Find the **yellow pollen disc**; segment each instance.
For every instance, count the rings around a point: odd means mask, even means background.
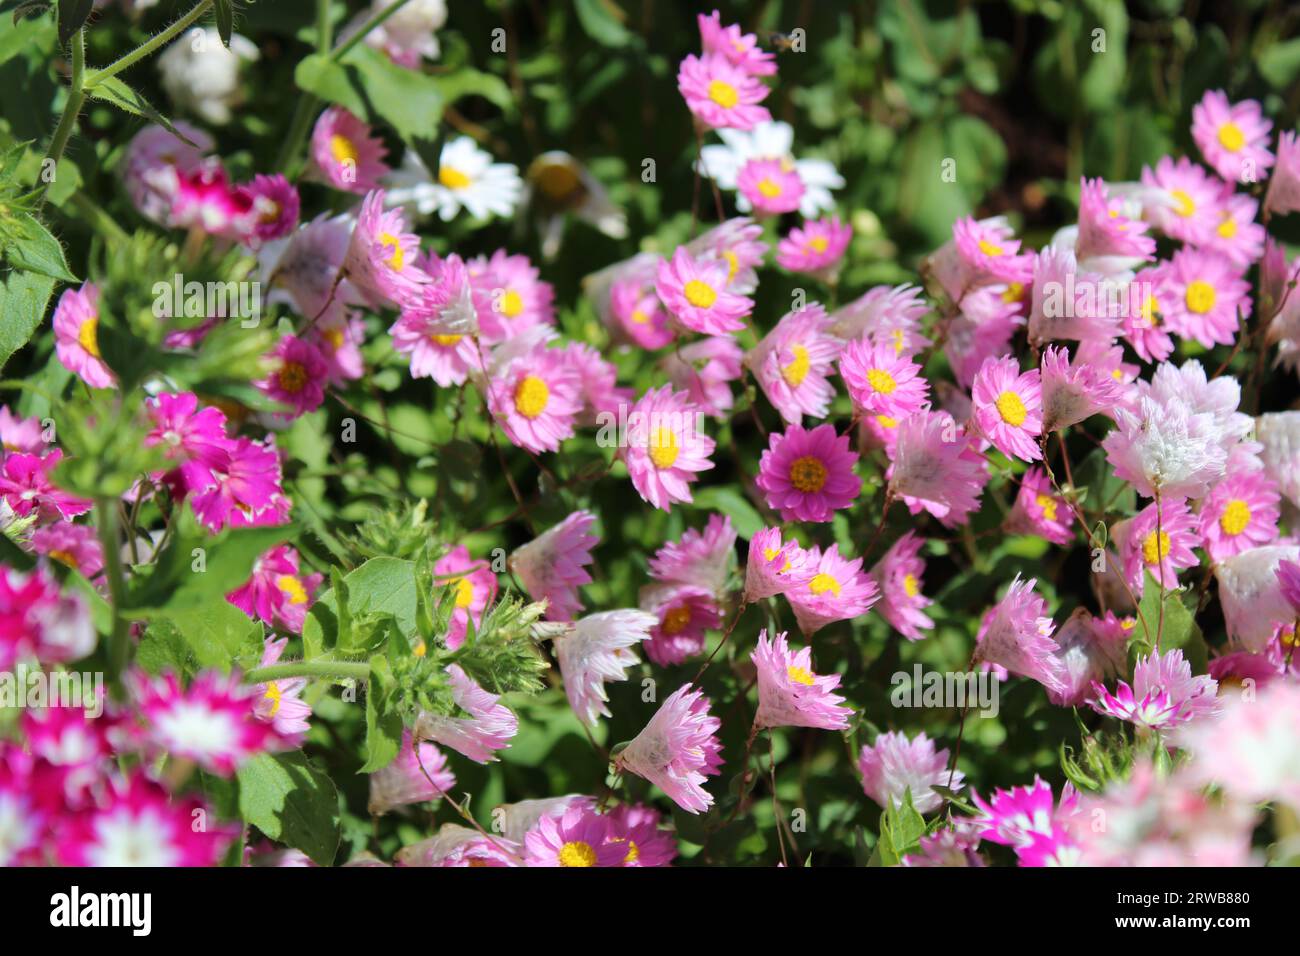
[[[1212,310],[1216,301],[1216,291],[1212,285],[1202,280],[1195,280],[1188,284],[1185,293],[1186,306],[1189,310],[1198,314],[1205,314]]]
[[[358,160],[358,152],[354,143],[346,137],[337,133],[331,136],[329,145],[331,154],[338,163],[351,163],[355,164]]]
[[[980,251],[986,255],[992,257],[997,257],[1003,255],[1003,250],[1001,246],[992,243],[987,240],[981,239],[978,244]]]
[[[330,328],[322,331],[322,335],[330,344],[332,348],[336,351],[342,347],[344,343],[344,330],[340,328]]]
[[[636,309],[632,314],[631,319],[633,323],[641,325],[647,324],[650,320],[649,315],[644,311],[640,309]]]
[[[810,359],[808,351],[803,345],[796,344],[790,347],[794,357],[792,361],[782,368],[782,377],[791,388],[798,388],[805,379],[810,370]]]
[[[546,383],[540,378],[530,375],[521,379],[516,388],[514,398],[515,407],[518,413],[528,419],[536,419],[545,409],[549,400],[549,389]]]
[[[1234,123],[1229,121],[1220,126],[1217,134],[1217,138],[1221,146],[1230,152],[1237,152],[1245,145],[1245,136],[1239,127]]]
[[[628,845],[628,849],[623,861],[624,865],[635,862],[639,859],[639,849],[634,840],[627,840]]]
[[[758,191],[765,197],[770,198],[774,198],[778,197],[782,194],[782,190],[779,184],[766,177],[758,182],[757,187]]]
[[[830,575],[825,573],[818,573],[810,582],[808,586],[811,593],[818,595],[828,592],[832,593],[835,597],[839,597],[841,593],[841,587],[838,581]]]
[[[516,290],[510,289],[501,296],[500,309],[501,313],[508,318],[514,318],[521,314],[524,309],[524,302],[522,297]]]
[[[1149,325],[1153,329],[1159,326],[1160,319],[1160,311],[1159,304],[1154,295],[1148,295],[1140,310],[1141,316]]]
[[[671,429],[663,428],[655,428],[651,434],[647,451],[649,457],[656,468],[663,469],[672,467],[679,455],[680,451],[675,433]]]
[[[75,557],[69,552],[57,549],[48,552],[48,557],[61,563],[70,568],[77,569],[77,563]]]
[[[413,654],[418,657],[424,657],[427,653],[427,646],[423,640],[419,640],[419,641],[413,650]]]
[[[288,597],[291,604],[296,605],[306,604],[308,600],[307,592],[298,578],[292,575],[280,575],[276,580],[277,588]]]
[[[561,867],[595,867],[597,860],[597,855],[595,851],[589,844],[580,841],[566,842],[558,851],[558,862]]]
[[[282,701],[282,694],[276,682],[272,681],[266,684],[266,689],[264,693],[264,699],[268,700],[271,704],[269,714],[272,717],[276,716],[280,708]]]
[[[818,253],[824,253],[828,247],[828,239],[823,236],[816,236],[809,240],[807,244],[808,248],[813,252]]]
[[[450,190],[461,190],[471,185],[472,181],[468,175],[453,167],[441,164],[438,175],[440,184]]]
[[[431,336],[431,340],[437,344],[444,347],[450,347],[459,343],[463,336],[456,334],[437,334]]]
[[[1170,196],[1174,199],[1177,204],[1175,211],[1181,218],[1188,218],[1195,214],[1197,208],[1195,202],[1189,194],[1185,191],[1176,189],[1170,192]]]
[[[901,355],[904,348],[905,341],[904,330],[901,328],[897,328],[892,331],[893,344],[896,355]]]
[[[876,420],[879,425],[884,428],[891,429],[896,428],[898,424],[898,420],[892,416],[884,415],[877,415]]]
[[[1057,503],[1053,497],[1043,494],[1038,494],[1035,499],[1036,503],[1042,511],[1045,518],[1049,521],[1055,521],[1057,518]]]
[[[821,460],[814,456],[804,456],[797,459],[791,464],[789,472],[789,479],[796,489],[805,493],[815,493],[821,491],[825,483],[827,475],[825,466]]]
[[[97,315],[93,315],[81,324],[78,331],[78,344],[90,355],[97,359],[101,357],[97,340],[97,331],[98,319]]]
[[[279,387],[284,391],[291,394],[296,394],[304,388],[307,382],[308,376],[304,366],[295,362],[288,362],[283,364],[277,376]]]
[[[1239,535],[1244,531],[1251,519],[1251,510],[1245,501],[1240,499],[1232,499],[1226,505],[1219,519],[1219,524],[1224,533],[1231,536]]]
[[[1143,542],[1142,553],[1144,562],[1149,566],[1155,566],[1169,553],[1171,542],[1168,534],[1163,531],[1159,532],[1157,541],[1157,531],[1148,533]]]
[[[774,561],[780,553],[780,549],[769,547],[764,549],[764,557],[769,562]]]
[[[1132,630],[1136,625],[1136,619],[1132,617],[1123,618],[1120,623],[1121,628],[1126,631]]]
[[[385,260],[394,271],[401,272],[404,266],[404,252],[398,238],[389,233],[385,232],[380,234],[380,243],[391,251],[389,257]]]
[[[740,97],[734,86],[719,79],[715,79],[710,82],[708,89],[708,96],[715,104],[725,109],[733,109],[737,104]]]
[[[1238,227],[1236,221],[1229,216],[1221,222],[1217,228],[1217,232],[1220,237],[1226,239],[1231,239],[1236,236]]]
[[[1297,647],[1300,642],[1297,641],[1297,632],[1293,624],[1284,629],[1280,635],[1280,642],[1282,646],[1289,649]]]
[[[807,686],[813,686],[815,682],[813,674],[806,669],[796,665],[789,665],[787,669],[788,678],[792,681]]]
[[[661,630],[665,633],[671,635],[677,634],[684,630],[690,623],[692,614],[689,606],[682,605],[674,608],[666,613],[661,625]]]
[[[536,180],[543,192],[553,200],[562,201],[571,197],[582,188],[582,182],[577,170],[570,164],[557,163],[545,165],[536,175]]]
[[[692,279],[685,284],[683,292],[688,302],[693,306],[699,308],[710,308],[717,299],[717,293],[709,284],[697,279]]]
[[[1013,427],[1020,427],[1027,418],[1027,410],[1021,398],[1014,392],[1008,390],[1001,393],[995,403],[997,409],[1003,421]]]
[[[903,589],[906,596],[910,598],[916,597],[920,592],[919,584],[915,575],[909,573],[904,576],[903,583]]]
[[[282,212],[281,204],[273,200],[265,199],[262,213],[258,220],[264,224],[270,224],[276,222],[279,218]]]
[[[446,582],[445,587],[454,587],[456,591],[454,602],[454,606],[459,609],[464,609],[469,607],[473,601],[474,591],[472,584],[468,578],[460,577]]]
[[[1002,301],[1009,304],[1017,302],[1023,299],[1025,290],[1023,283],[1017,282],[1011,282],[1001,296]]]
[[[869,384],[873,391],[885,395],[890,395],[897,389],[897,383],[891,374],[884,370],[872,368],[867,371],[866,376]]]
[[[738,272],[740,265],[739,257],[733,250],[725,250],[722,254],[728,265],[728,271],[727,282],[730,283],[734,280]]]

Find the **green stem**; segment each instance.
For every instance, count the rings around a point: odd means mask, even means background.
[[[335,62],[339,62],[371,32],[403,7],[410,0],[397,0],[377,13],[343,44],[333,51],[330,58]]]
[[[364,662],[355,663],[332,661],[304,661],[291,663],[279,664],[254,669],[247,672],[243,677],[244,683],[257,683],[301,677],[348,680],[367,680],[370,672],[369,664]]]
[[[74,34],[71,42],[72,60],[71,84],[67,101],[46,153],[46,161],[52,161],[56,165],[63,155],[76,123],[86,95],[84,90],[85,68],[84,26]],[[41,201],[43,202],[45,192],[42,188]]]
[[[130,67],[168,43],[199,19],[212,5],[215,0],[200,0],[200,2],[186,14],[161,32],[106,67],[92,72],[85,85],[87,93],[105,81]]]
[[[131,239],[130,235],[101,207],[92,200],[82,191],[78,190],[70,194],[68,202],[114,246],[122,249]]]
[[[95,504],[96,522],[101,546],[112,611],[112,628],[108,650],[109,674],[115,680],[120,679],[130,654],[129,625],[121,611],[125,603],[126,589],[124,569],[122,564],[117,507],[116,501],[109,497],[98,497]]]

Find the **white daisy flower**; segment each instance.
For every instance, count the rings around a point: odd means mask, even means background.
[[[567,695],[575,714],[589,726],[595,726],[599,715],[610,716],[604,684],[627,679],[626,668],[639,662],[632,648],[649,637],[651,629],[659,622],[656,616],[639,610],[624,609],[591,614],[575,622],[570,632],[556,639],[555,647]]]
[[[436,210],[442,221],[449,221],[464,208],[473,218],[483,219],[491,215],[510,217],[524,192],[517,167],[506,163],[494,163],[491,155],[477,147],[471,138],[462,136],[446,144],[441,153],[437,181],[433,180],[427,168],[413,150],[407,151],[401,168],[390,173],[386,180],[388,186],[387,201],[388,205],[410,205],[421,215],[430,215]]]
[[[724,144],[703,146],[699,166],[700,172],[714,180],[722,190],[736,191],[739,173],[749,160],[777,159],[792,163],[806,188],[798,211],[805,218],[815,218],[821,212],[834,210],[834,201],[830,190],[842,188],[846,183],[831,162],[819,159],[796,159],[792,153],[794,134],[792,127],[784,122],[772,121],[756,125],[752,130],[722,129],[717,131]],[[742,194],[736,193],[737,208],[743,212],[750,212],[753,206]]]

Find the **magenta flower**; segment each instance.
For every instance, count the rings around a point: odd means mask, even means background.
[[[971,440],[948,413],[923,409],[898,423],[893,453],[893,461],[888,473],[890,491],[902,498],[913,515],[925,509],[947,527],[959,526],[969,520],[970,513],[977,509],[983,488],[988,479],[988,467],[984,457],[975,450]]]
[[[1053,492],[1051,483],[1043,469],[1036,467],[1027,470],[1022,477],[1014,504],[1003,526],[1012,534],[1030,534],[1039,536],[1056,545],[1067,546],[1073,542],[1072,513],[1067,502]]]
[[[432,741],[455,750],[474,761],[483,764],[496,760],[492,753],[506,747],[518,731],[518,720],[509,709],[499,703],[499,697],[483,689],[455,663],[447,666],[452,696],[458,710],[467,713],[468,717],[454,717],[424,712],[420,713],[414,727],[415,739]]]
[[[744,318],[753,310],[753,300],[727,290],[728,267],[725,261],[696,259],[683,247],[678,247],[670,261],[660,260],[655,283],[656,292],[678,325],[685,329],[707,335],[720,335],[745,328]]]
[[[0,669],[8,670],[16,661],[33,657],[43,663],[55,664],[87,657],[94,649],[98,639],[85,602],[74,593],[61,594],[59,584],[48,568],[39,566],[27,575],[0,564]]]
[[[116,377],[101,357],[98,341],[99,310],[99,289],[92,283],[86,282],[79,290],[67,289],[62,293],[53,315],[56,354],[61,364],[94,388],[109,388],[115,385]]]
[[[815,545],[807,551],[808,561],[816,567],[816,573],[805,586],[792,588],[784,592],[802,632],[809,637],[826,625],[842,620],[851,620],[868,612],[878,599],[880,593],[875,581],[862,571],[863,558],[848,560],[840,556],[837,545],[832,545],[824,553]]]
[[[379,188],[380,180],[391,171],[386,162],[387,150],[380,139],[372,135],[371,128],[343,107],[331,106],[320,115],[312,133],[310,151],[315,170],[323,180],[335,189],[358,194],[363,194]]]
[[[144,439],[146,446],[162,446],[167,459],[177,465],[181,486],[190,493],[206,490],[216,485],[215,472],[225,470],[229,460],[230,441],[226,434],[226,416],[220,409],[211,406],[200,409],[197,396],[192,393],[160,393],[148,402],[146,408],[155,426]]]
[[[852,227],[841,222],[838,216],[815,220],[806,220],[802,226],[793,228],[787,236],[779,241],[776,254],[776,264],[789,271],[808,274],[820,277],[829,277],[838,267],[852,237]]]
[[[747,356],[746,361],[765,394],[787,423],[799,425],[804,414],[816,419],[825,418],[835,391],[828,378],[840,353],[841,342],[828,332],[829,320],[822,306],[814,303],[784,316]]]
[[[250,580],[228,595],[228,600],[251,618],[260,619],[270,626],[279,626],[295,634],[300,633],[315,592],[323,580],[319,573],[301,573],[300,568],[300,557],[297,551],[289,545],[279,545],[260,556],[254,564]]]
[[[1210,90],[1193,109],[1192,136],[1208,164],[1227,181],[1249,183],[1260,181],[1275,159],[1267,147],[1273,123],[1263,117],[1260,104],[1253,99],[1231,104],[1223,90]]]
[[[34,552],[75,570],[89,580],[93,580],[103,569],[103,553],[94,528],[83,525],[77,525],[67,522],[59,522],[34,530],[30,542]]]
[[[1042,392],[1039,372],[1036,368],[1021,374],[1014,356],[1000,359],[987,358],[976,377],[973,389],[973,420],[980,433],[1006,456],[1034,462],[1042,457],[1036,438],[1042,433]]]
[[[765,728],[784,726],[811,727],[832,730],[847,729],[852,710],[843,705],[844,698],[832,692],[841,682],[841,675],[818,676],[813,672],[810,646],[793,653],[788,645],[785,633],[778,633],[770,641],[766,629],[760,632],[757,646],[750,656],[756,668],[759,702],[754,721],[754,727]]]
[[[710,459],[716,443],[703,432],[701,410],[690,402],[686,393],[673,391],[670,385],[648,391],[636,402],[628,416],[628,432],[622,454],[634,487],[643,500],[664,511],[669,511],[674,502],[692,502],[690,484],[696,480],[698,473],[715,467]]]
[[[45,449],[47,444],[44,429],[39,418],[34,416],[25,418],[12,414],[7,405],[0,405],[0,453],[6,454],[17,452],[40,455]]]
[[[1061,662],[1058,657],[1059,646],[1051,637],[1055,627],[1051,618],[1044,615],[1045,603],[1033,590],[1037,579],[1022,580],[1017,573],[1000,602],[987,612],[977,635],[976,661],[1002,667],[1008,672],[1036,680],[1052,694],[1064,694],[1066,690]]]
[[[752,537],[749,545],[745,576],[744,601],[749,603],[806,586],[817,573],[816,564],[793,538],[783,541],[780,528],[764,528]]]
[[[658,787],[681,808],[691,813],[706,811],[713,804],[713,797],[701,787],[707,776],[719,774],[722,765],[721,744],[717,736],[722,721],[710,714],[710,700],[686,683],[666,699],[646,726],[628,746],[614,758],[617,769],[640,776]]]
[[[257,249],[266,242],[286,237],[294,232],[298,224],[300,209],[300,198],[297,190],[282,174],[256,175],[251,182],[238,188],[248,195],[249,213],[239,224],[244,242]]]
[[[272,370],[266,378],[255,383],[256,387],[277,402],[290,406],[292,412],[276,413],[279,418],[291,420],[316,409],[323,403],[325,386],[329,370],[325,359],[316,345],[292,335],[283,336],[269,355]]]
[[[1028,851],[1033,855],[1050,855],[1053,848],[1059,854],[1069,842],[1068,832],[1078,808],[1078,796],[1071,783],[1064,784],[1059,805],[1055,801],[1051,787],[1036,776],[1033,784],[1008,790],[997,789],[987,802],[972,790],[971,799],[980,812],[973,821],[983,839],[1014,848],[1018,856]],[[1022,856],[1021,865],[1026,865]]]
[[[864,338],[846,344],[841,354],[839,370],[856,408],[869,415],[886,415],[895,419],[902,419],[917,411],[929,401],[929,383],[921,374],[921,367],[888,343],[873,344]]]
[[[1217,483],[1201,502],[1199,510],[1199,529],[1202,542],[1211,560],[1217,562],[1247,550],[1274,542],[1279,537],[1280,497],[1276,483],[1262,472],[1238,472]]]
[[[1103,685],[1094,681],[1093,688],[1098,698],[1087,702],[1097,712],[1152,730],[1169,730],[1200,718],[1216,716],[1220,713],[1217,681],[1206,675],[1194,676],[1180,649],[1173,649],[1162,655],[1154,651],[1148,657],[1139,659],[1134,669],[1133,684],[1119,681],[1115,694],[1111,694]]]
[[[1176,252],[1160,276],[1162,283],[1157,293],[1168,330],[1181,337],[1194,339],[1207,348],[1211,348],[1216,344],[1232,344],[1242,321],[1251,314],[1250,285],[1230,260],[1220,254],[1194,249],[1186,248]]]
[[[639,804],[621,804],[607,814],[609,827],[608,842],[625,851],[621,864],[625,867],[667,867],[678,854],[673,832],[660,826],[661,815],[655,809]]]
[[[722,623],[722,613],[714,593],[700,586],[677,584],[661,584],[643,588],[640,599],[641,609],[655,616],[657,623],[651,628],[650,639],[645,645],[647,657],[660,666],[674,666],[703,652],[708,630],[718,630]]]
[[[610,867],[620,865],[627,854],[627,848],[609,841],[609,819],[585,804],[577,803],[571,805],[560,815],[547,815],[540,818],[524,837],[525,864],[532,867]]]
[[[402,806],[439,800],[456,786],[456,776],[447,766],[447,759],[435,745],[425,742],[416,745],[412,731],[404,728],[400,746],[396,755],[390,763],[369,775],[369,791],[368,812],[376,817]]]
[[[829,522],[835,511],[851,507],[861,488],[861,479],[852,471],[858,456],[850,449],[848,435],[838,436],[833,425],[825,424],[808,431],[797,425],[789,425],[784,433],[773,433],[769,440],[769,448],[762,453],[756,485],[762,491],[769,506],[779,511],[782,520]]]
[[[1144,569],[1166,589],[1176,588],[1178,571],[1196,565],[1198,561],[1192,550],[1200,544],[1197,519],[1190,511],[1186,499],[1165,497],[1158,503],[1152,502],[1130,521],[1115,528],[1113,533],[1123,562],[1125,575],[1136,593],[1141,594],[1144,586]]]
[[[934,627],[934,621],[922,610],[934,602],[922,593],[925,563],[919,553],[925,541],[910,530],[896,541],[870,572],[880,591],[879,611],[891,626],[910,641],[918,641],[926,636],[920,632]]]
[[[688,109],[699,122],[712,129],[732,128],[750,131],[757,124],[770,121],[771,115],[767,109],[758,105],[771,91],[744,67],[733,64],[724,56],[706,53],[703,57],[688,55],[680,65],[677,79],[679,91],[685,99]]]
[[[649,567],[650,576],[660,582],[670,584],[689,584],[703,587],[720,597],[724,594],[732,566],[737,533],[728,516],[711,514],[704,530],[687,529],[678,541],[665,543],[650,560]]]
[[[439,599],[445,589],[455,589],[453,608],[445,643],[449,649],[456,650],[463,644],[471,619],[476,629],[481,622],[482,614],[495,598],[498,590],[497,577],[485,562],[474,560],[465,545],[459,545],[434,563],[432,570],[435,578],[435,599]]]
[[[0,496],[18,517],[26,517],[35,513],[41,522],[52,522],[74,518],[91,510],[93,502],[62,491],[51,482],[50,475],[63,457],[62,449],[54,449],[44,456],[18,453],[7,455],[0,466]]]
[[[549,620],[568,621],[583,608],[577,587],[590,583],[592,579],[585,566],[591,564],[591,550],[600,539],[589,531],[596,519],[595,515],[585,509],[570,514],[561,522],[514,551],[509,558],[508,565],[530,596],[537,601],[545,600],[548,604],[546,615]]]
[[[508,363],[505,368],[492,376],[488,389],[488,400],[494,416],[511,442],[535,454],[558,450],[562,442],[573,435],[577,416],[583,407],[580,377],[563,352],[538,346],[523,356]]]
[[[862,747],[858,764],[864,792],[883,808],[901,805],[906,794],[910,793],[912,805],[919,813],[929,813],[942,807],[945,799],[932,788],[938,786],[958,791],[964,786],[964,775],[961,771],[948,769],[949,750],[936,750],[934,742],[922,731],[911,741],[901,732],[886,732],[878,735],[873,745]]]
[[[239,527],[282,524],[288,520],[289,503],[281,488],[282,477],[279,456],[273,445],[260,443],[244,437],[231,439],[228,456],[223,469],[212,472],[216,482],[211,488],[192,496],[191,502],[195,516],[214,533],[229,525]]]
[[[777,71],[775,55],[758,47],[758,37],[753,34],[744,34],[737,24],[722,25],[719,12],[715,9],[710,15],[696,14],[704,52],[723,56],[738,67],[755,76],[774,75]]]

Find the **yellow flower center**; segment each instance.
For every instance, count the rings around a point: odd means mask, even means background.
[[[1226,505],[1219,519],[1220,526],[1224,533],[1231,536],[1239,535],[1245,530],[1251,519],[1251,510],[1245,501],[1240,499],[1232,499]]]
[[[815,682],[813,674],[808,670],[797,665],[789,665],[787,669],[788,678],[792,681],[807,686],[813,686]]]
[[[1042,511],[1044,518],[1049,521],[1055,521],[1057,518],[1057,503],[1051,496],[1040,493],[1036,495],[1035,502]]]
[[[1002,302],[1010,304],[1020,301],[1024,298],[1025,288],[1023,283],[1017,282],[1011,282],[1001,296]]]
[[[1027,410],[1021,398],[1014,392],[1009,390],[1001,392],[995,403],[997,409],[1003,421],[1013,427],[1020,427],[1027,418]]]
[[[1294,625],[1289,625],[1280,633],[1280,643],[1284,648],[1291,649],[1297,647],[1300,643],[1297,638],[1297,632]]]
[[[823,236],[816,236],[809,240],[807,245],[810,250],[816,253],[824,253],[828,247],[828,239]]]
[[[1237,152],[1245,145],[1245,137],[1241,129],[1234,123],[1230,121],[1220,126],[1217,134],[1217,138],[1221,146],[1230,152]]]
[[[444,587],[454,587],[456,591],[453,605],[458,609],[466,609],[471,605],[474,595],[474,590],[471,582],[465,577],[459,577],[445,583]]]
[[[563,844],[558,853],[558,860],[560,867],[595,867],[597,860],[596,851],[587,843],[580,841],[574,841]]]
[[[347,137],[337,133],[331,136],[329,145],[331,154],[336,161],[341,164],[348,163],[356,164],[358,160],[358,152],[354,143]]]
[[[710,308],[717,299],[717,293],[709,284],[697,279],[692,279],[685,284],[683,292],[688,302],[693,306],[699,308]]]
[[[882,428],[891,429],[896,428],[898,424],[898,420],[894,417],[882,414],[875,417],[877,422]]]
[[[732,109],[737,105],[739,98],[738,92],[734,86],[719,79],[715,79],[710,82],[708,89],[708,96],[715,104],[725,109]]]
[[[897,382],[890,373],[884,370],[874,368],[868,370],[866,374],[869,386],[876,392],[885,395],[891,395],[897,388]]]
[[[1002,247],[987,240],[981,239],[978,244],[980,251],[986,255],[992,257],[998,257],[1002,255],[1003,251]]]
[[[919,582],[914,574],[906,573],[903,579],[903,589],[906,596],[910,598],[916,597],[920,592]]]
[[[297,394],[305,387],[308,377],[306,370],[300,363],[292,362],[285,362],[281,368],[277,377],[279,386],[283,391],[292,394]]]
[[[276,682],[271,681],[266,684],[266,688],[264,694],[264,699],[270,702],[270,708],[268,716],[274,717],[278,714],[282,701],[282,693]]]
[[[427,653],[427,645],[421,638],[413,650],[413,654],[418,657],[424,657]]]
[[[827,592],[831,592],[835,597],[839,597],[841,593],[841,587],[839,582],[831,575],[824,573],[818,573],[810,582],[808,587],[810,592],[815,595],[820,595]]]
[[[780,185],[769,178],[765,177],[758,182],[757,189],[764,197],[771,198],[779,197],[782,193]]]
[[[659,427],[652,431],[648,445],[648,455],[655,467],[659,469],[671,468],[679,456],[679,448],[675,433],[671,429]]]
[[[547,385],[542,379],[535,376],[529,375],[520,380],[515,390],[514,401],[517,412],[528,419],[536,419],[545,409],[549,400],[549,389]]]
[[[441,346],[446,347],[450,347],[459,343],[463,336],[458,334],[437,334],[430,336],[432,341]]]
[[[385,232],[380,234],[380,243],[391,251],[386,261],[394,271],[401,272],[404,266],[404,252],[398,238],[389,233]]]
[[[1188,218],[1195,214],[1197,208],[1193,199],[1186,191],[1177,189],[1172,190],[1170,194],[1177,204],[1175,211],[1181,218]]]
[[[894,349],[896,355],[901,355],[905,344],[905,337],[903,328],[897,328],[891,331]]]
[[[628,849],[623,861],[624,865],[635,862],[639,859],[639,849],[635,841],[629,839],[626,841],[628,845]]]
[[[665,615],[661,627],[662,632],[671,635],[678,634],[690,624],[691,618],[690,606],[682,605],[669,610]]]
[[[1141,317],[1147,322],[1150,328],[1154,329],[1159,325],[1161,314],[1158,302],[1154,295],[1148,295],[1140,310]]]
[[[1226,239],[1231,239],[1236,236],[1238,227],[1236,221],[1230,217],[1225,217],[1217,228],[1217,232],[1220,237]]]
[[[276,584],[279,590],[285,594],[292,605],[302,605],[307,603],[308,597],[306,590],[298,578],[292,575],[280,575],[276,580]]]
[[[815,456],[804,456],[797,459],[791,464],[789,472],[789,479],[796,489],[805,493],[815,493],[821,491],[825,483],[827,475],[825,466],[821,460]]]
[[[740,267],[739,256],[732,250],[725,250],[722,254],[728,265],[728,271],[727,282],[730,283],[734,280]]]
[[[336,351],[342,348],[345,338],[343,329],[339,328],[330,328],[322,330],[322,335],[330,344],[332,348]]]
[[[439,169],[438,179],[441,185],[448,189],[455,190],[462,190],[471,185],[472,181],[468,175],[453,167],[443,164]]]
[[[1202,280],[1195,280],[1188,284],[1185,294],[1186,305],[1189,310],[1198,314],[1206,314],[1214,307],[1216,300],[1215,288],[1210,284]]]
[[[48,557],[61,563],[70,568],[77,569],[77,563],[74,555],[67,551],[59,549],[48,551]]]
[[[769,562],[773,561],[780,553],[780,549],[770,547],[764,548],[764,557]]]
[[[633,323],[641,325],[647,324],[650,320],[649,315],[643,310],[637,309],[632,312],[631,319]]]
[[[794,356],[793,360],[782,368],[782,376],[791,388],[798,388],[809,373],[810,367],[810,359],[808,351],[803,345],[795,344],[790,349]]]
[[[78,344],[90,355],[97,359],[101,357],[97,340],[98,315],[92,315],[81,323],[78,332]]]
[[[1171,542],[1168,534],[1162,531],[1157,534],[1154,530],[1145,537],[1142,547],[1142,554],[1144,562],[1149,566],[1154,566],[1160,563],[1169,553]]]
[[[507,317],[512,319],[521,314],[524,309],[524,302],[522,297],[518,292],[513,289],[509,289],[502,295],[500,303],[500,312]]]

